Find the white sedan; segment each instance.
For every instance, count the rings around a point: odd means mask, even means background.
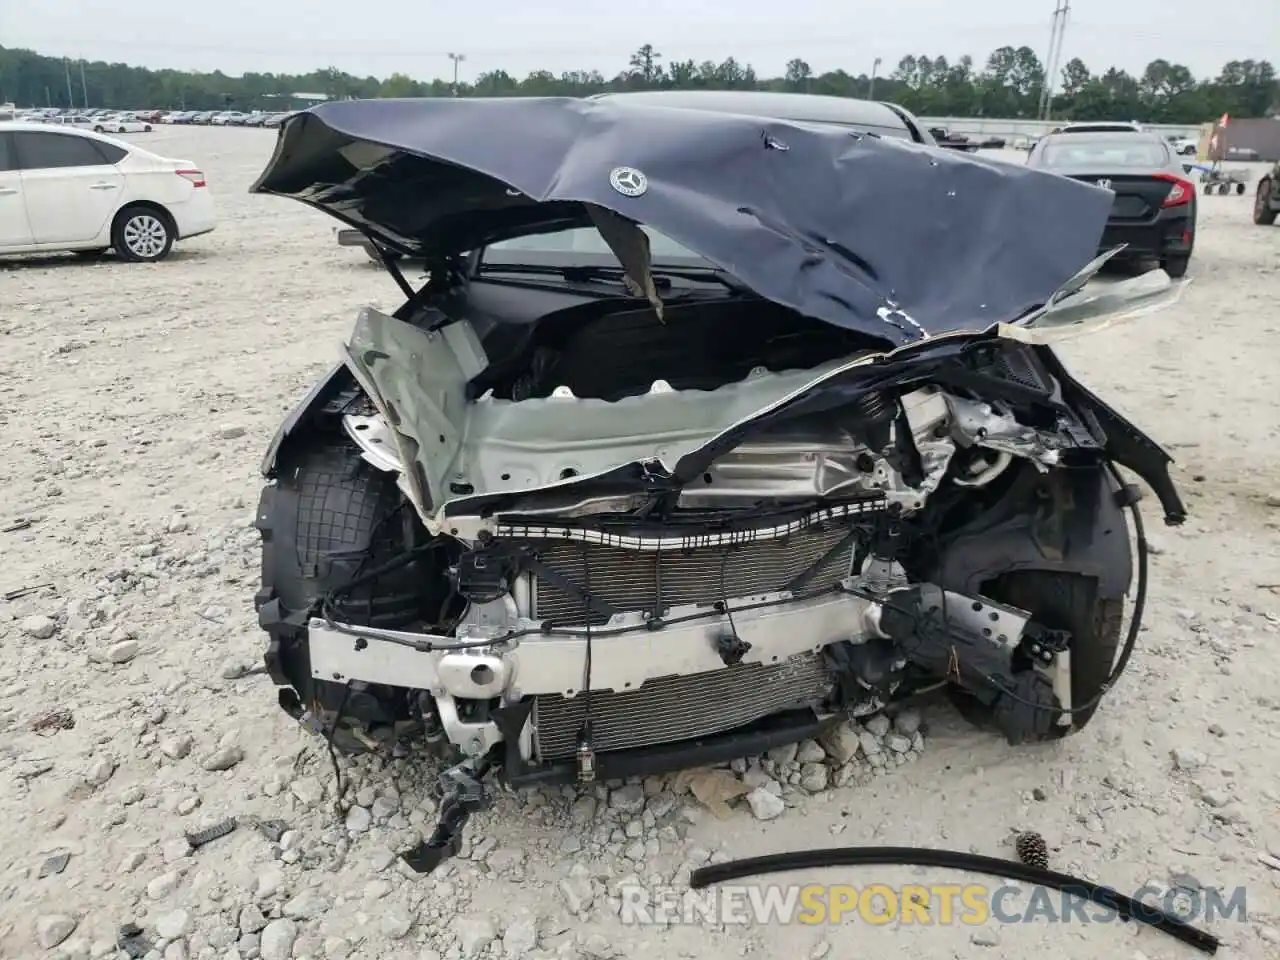
[[[95,255],[112,248],[121,260],[150,263],[167,257],[176,241],[211,232],[216,226],[215,206],[204,173],[189,161],[165,158],[128,143],[84,130],[0,121],[0,255],[66,251]]]
[[[151,132],[152,128],[150,124],[143,121],[131,114],[119,114],[95,118],[92,129],[98,133],[128,133]]]

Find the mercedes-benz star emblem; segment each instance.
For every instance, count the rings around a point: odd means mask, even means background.
[[[648,185],[647,178],[640,170],[629,167],[618,167],[610,172],[610,182],[613,188],[619,193],[629,197],[637,197],[642,195],[647,191]]]

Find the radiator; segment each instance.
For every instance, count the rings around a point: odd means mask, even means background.
[[[581,589],[589,576],[590,594],[620,611],[644,611],[679,604],[699,603],[710,604],[723,599],[778,591],[822,559],[833,548],[840,547],[820,565],[809,582],[811,586],[826,585],[849,575],[853,551],[853,540],[840,544],[848,537],[849,527],[834,525],[828,528],[810,527],[788,537],[737,546],[716,546],[664,553],[631,551],[622,548],[565,541],[544,541],[536,545],[542,563]],[[602,623],[608,618],[601,614],[587,615],[581,597],[539,578],[533,605],[535,619],[571,624]]]
[[[777,712],[820,705],[832,692],[833,679],[820,654],[800,655],[780,664],[743,664],[703,673],[654,679],[634,690],[618,692],[596,692],[591,695],[592,745],[596,751],[605,752],[677,742],[726,732]],[[586,710],[586,697],[581,693],[573,698],[551,695],[536,697],[531,715],[534,732],[534,753],[539,761],[569,759],[576,750]]]

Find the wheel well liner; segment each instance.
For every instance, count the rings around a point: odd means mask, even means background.
[[[1077,574],[1097,579],[1097,597],[1106,600],[1122,598],[1129,590],[1133,567],[1129,528],[1113,482],[1102,469],[1060,471],[1061,482],[1052,488],[1052,498],[1041,510],[1025,511],[1025,497],[1039,478],[1032,472],[1026,473],[1017,486],[992,509],[945,536],[934,580],[948,590],[980,594],[985,584],[1006,573],[1023,570],[1038,570]]]

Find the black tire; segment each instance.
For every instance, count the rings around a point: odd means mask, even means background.
[[[1172,255],[1162,258],[1160,264],[1162,269],[1168,274],[1170,278],[1177,279],[1184,277],[1188,269],[1190,258],[1190,254],[1182,254],[1178,255]]]
[[[1277,216],[1277,210],[1272,207],[1270,202],[1271,182],[1270,178],[1264,178],[1259,181],[1257,189],[1253,211],[1253,222],[1258,225],[1268,226],[1274,224]]]
[[[1031,570],[1004,574],[986,585],[983,592],[990,598],[1029,611],[1036,622],[1048,628],[1068,631],[1071,636],[1072,699],[1074,704],[1083,704],[1095,698],[1109,678],[1120,646],[1124,615],[1123,600],[1097,598],[1095,580],[1081,575]],[[985,729],[993,727],[990,709],[962,690],[952,687],[952,699],[966,719]],[[1054,726],[1051,733],[1039,739],[1055,740],[1084,728],[1094,716],[1098,704],[1072,714],[1070,726]]]
[[[383,261],[380,255],[371,245],[365,244],[363,248],[370,260],[381,265]],[[402,258],[402,254],[397,251],[392,251],[388,250],[386,252],[390,260],[397,261]]]
[[[143,132],[149,133],[152,132],[152,127],[149,125],[144,125]]]
[[[335,713],[344,696],[342,684],[315,681],[311,677],[306,623],[325,597],[360,574],[426,542],[428,535],[398,489],[393,475],[376,470],[362,459],[349,440],[318,443],[300,450],[279,464],[277,481],[262,490],[256,521],[261,537],[261,588],[255,598],[260,624],[270,638],[266,658],[267,670],[278,685],[292,687],[300,704],[320,715]],[[444,596],[420,561],[413,562],[335,600],[336,611],[345,622],[399,629],[438,612]],[[408,716],[386,708],[396,697],[349,697],[334,744],[349,752],[360,752],[366,744],[349,732],[353,729],[385,728]]]
[[[112,228],[112,245],[118,257],[129,262],[157,262],[168,256],[176,238],[176,229],[170,217],[165,213],[153,207],[134,205],[125,208],[118,213]]]
[[[1246,185],[1242,182],[1235,185],[1235,193],[1238,195],[1242,195],[1245,193],[1245,189]]]
[[[105,133],[105,128],[101,125],[95,125],[93,128],[94,132],[101,133]]]

